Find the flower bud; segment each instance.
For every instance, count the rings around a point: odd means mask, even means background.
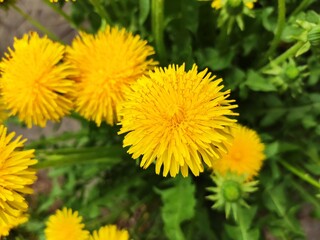
[[[285,74],[290,80],[294,80],[295,79],[299,76],[300,72],[298,68],[295,66],[289,65],[285,70]]]
[[[240,15],[238,14],[242,13],[243,9],[243,1],[241,0],[228,0],[226,4],[226,8],[228,13],[233,16]]]
[[[224,199],[228,202],[237,202],[242,196],[241,186],[240,186],[239,182],[232,180],[227,180],[229,181],[225,181],[222,186],[222,193],[224,197]]]
[[[314,27],[308,32],[307,37],[308,41],[310,42],[311,46],[316,47],[320,47],[320,27],[319,25]]]

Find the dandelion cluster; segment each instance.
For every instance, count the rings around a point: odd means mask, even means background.
[[[114,225],[107,225],[102,227],[98,230],[96,230],[90,235],[89,231],[85,230],[85,226],[82,222],[82,218],[77,212],[65,207],[61,210],[57,210],[54,215],[50,216],[46,224],[45,235],[47,240],[67,240],[65,239],[74,240],[128,240],[130,236],[126,230],[120,230]]]
[[[126,91],[126,99],[120,111],[122,128],[119,133],[126,133],[124,140],[124,147],[129,146],[129,152],[135,160],[142,156],[140,166],[146,168],[155,162],[156,173],[159,174],[163,165],[163,176],[167,176],[169,172],[172,177],[176,176],[180,170],[183,176],[188,176],[188,168],[196,177],[204,170],[203,163],[211,167],[214,161],[219,158],[226,148],[225,143],[231,140],[227,129],[236,121],[227,116],[237,115],[231,110],[237,107],[232,100],[227,100],[230,90],[222,91],[221,79],[213,81],[214,77],[205,70],[199,73],[195,64],[190,71],[185,71],[185,66],[170,65],[167,69],[157,68],[141,78]]]

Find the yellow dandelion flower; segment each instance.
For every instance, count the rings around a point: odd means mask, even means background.
[[[94,35],[83,33],[73,41],[72,46],[69,50],[68,59],[79,72],[78,78],[76,80],[76,94],[75,99],[76,111],[86,119],[95,121],[98,126],[104,121],[111,125],[118,122],[118,105],[124,100],[123,93],[124,89],[134,82],[156,63],[152,60],[147,58],[154,53],[154,49],[147,45],[147,41],[141,40],[139,36],[134,36],[124,29],[112,28],[108,26],[104,31],[101,31]]]
[[[233,137],[231,144],[227,145],[227,153],[223,153],[221,159],[214,162],[213,168],[217,173],[221,174],[225,174],[228,172],[234,172],[240,175],[245,175],[248,181],[257,175],[262,166],[262,163],[265,158],[264,151],[264,145],[261,141],[258,135],[255,131],[235,123],[235,126],[231,128],[231,132]]]
[[[55,214],[49,217],[48,222],[47,220],[45,232],[46,240],[87,240],[89,237],[89,232],[83,229],[84,225],[82,222],[82,217],[78,215],[78,212],[76,211],[73,212],[72,209],[63,208],[62,210],[57,210]]]
[[[8,236],[10,232],[13,228],[15,228],[20,225],[28,221],[28,216],[24,214],[21,215],[17,217],[8,216],[8,222],[6,223],[1,223],[0,226],[0,237],[3,236]]]
[[[142,77],[126,91],[126,100],[120,110],[122,127],[119,134],[127,133],[124,139],[124,147],[131,146],[128,151],[135,160],[143,155],[140,166],[147,169],[154,161],[156,165],[156,173],[159,174],[163,165],[163,176],[167,176],[170,170],[170,175],[174,177],[181,170],[183,176],[188,176],[188,168],[197,177],[203,170],[203,161],[210,167],[214,159],[218,159],[225,147],[224,143],[230,140],[227,127],[236,122],[226,115],[238,115],[231,111],[236,107],[231,100],[227,100],[230,90],[222,91],[221,79],[213,81],[214,77],[205,70],[198,73],[196,64],[190,71],[185,72],[185,66],[176,66],[172,65],[167,68],[157,68],[147,76]]]
[[[223,4],[224,6],[223,0],[215,0],[213,1],[212,2],[211,7],[218,10],[218,9],[222,8]]]
[[[9,115],[7,110],[2,98],[0,96],[0,124],[3,124],[4,121],[8,119]]]
[[[108,226],[101,227],[98,231],[94,231],[92,235],[89,240],[129,240],[129,235],[127,230],[119,230],[116,225],[106,225]]]
[[[32,169],[28,168],[32,165],[36,164],[37,160],[33,159],[34,155],[34,150],[17,150],[23,147],[23,145],[26,140],[27,139],[21,140],[21,135],[13,140],[15,133],[11,133],[7,135],[7,130],[2,124],[0,127],[0,200],[0,225],[8,224],[10,217],[18,217],[26,210],[28,206],[24,198],[24,194],[28,194],[32,193],[32,189],[27,185],[31,185],[36,179],[36,172]]]
[[[224,5],[225,6],[228,1],[228,0],[217,0],[213,0],[211,4],[211,7],[217,10],[221,9]],[[255,1],[256,2],[258,1],[256,0],[241,0],[244,5],[249,9],[253,9]],[[234,2],[234,0],[229,0],[230,1]],[[237,2],[239,2],[239,0],[235,1]]]
[[[244,0],[244,2],[245,6],[249,9],[253,9],[255,1],[256,2],[258,1],[256,0]]]
[[[59,2],[59,0],[50,0],[51,3],[55,3]],[[70,0],[71,1],[75,2],[77,0]],[[69,0],[67,0],[64,1],[69,2]]]
[[[65,47],[59,43],[53,42],[46,37],[41,38],[37,33],[26,34],[20,39],[15,38],[13,46],[14,50],[9,48],[5,56],[0,63],[0,74],[2,71],[2,77],[1,79],[3,100],[7,107],[10,111],[10,115],[17,115],[21,121],[25,122],[27,126],[37,125],[44,127],[48,120],[58,121],[62,117],[69,113],[73,105],[69,97],[73,90],[73,81],[68,78],[74,73],[67,63],[62,63],[65,51]]]

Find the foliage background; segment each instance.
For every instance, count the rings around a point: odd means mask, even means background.
[[[291,86],[284,91],[275,79],[274,75],[264,74],[262,70],[273,59],[285,52],[298,41],[290,36],[301,36],[303,32],[295,23],[297,19],[306,19],[304,13],[320,9],[320,3],[316,1],[287,0],[285,28],[274,53],[266,57],[277,27],[278,1],[260,1],[254,6],[255,18],[244,17],[245,28],[242,32],[236,25],[228,35],[226,28],[217,26],[219,12],[210,7],[210,2],[202,2],[191,0],[164,1],[164,18],[155,27],[152,23],[152,3],[157,1],[142,0],[94,1],[79,0],[71,5],[70,20],[74,28],[81,28],[94,34],[105,23],[122,26],[148,40],[157,50],[157,58],[162,66],[172,63],[181,64],[185,62],[189,68],[195,61],[201,69],[208,67],[216,76],[224,78],[224,85],[232,90],[232,98],[237,100],[239,116],[238,121],[256,130],[260,135],[266,145],[267,159],[259,176],[259,190],[248,197],[248,202],[251,208],[242,210],[240,224],[225,218],[224,213],[210,208],[212,204],[205,197],[209,194],[205,189],[213,184],[207,171],[199,177],[179,178],[170,179],[155,175],[153,169],[143,170],[121,149],[122,137],[117,135],[118,127],[111,127],[104,125],[99,128],[73,113],[72,117],[81,124],[81,130],[74,133],[65,133],[59,137],[47,138],[31,143],[28,147],[38,149],[38,157],[44,164],[61,159],[70,161],[48,170],[48,175],[53,184],[50,192],[36,195],[31,202],[29,223],[13,232],[11,236],[21,239],[44,239],[43,232],[45,220],[56,208],[67,206],[79,211],[84,218],[88,230],[96,229],[104,224],[116,223],[120,226],[128,229],[133,239],[266,239],[271,236],[275,239],[307,239],[298,216],[306,206],[311,209],[309,213],[313,219],[320,219],[320,203],[316,195],[319,191],[318,178],[320,174],[319,146],[320,140],[320,119],[319,49],[313,48],[294,59],[298,66],[308,66],[299,75],[300,85],[288,81],[282,73],[275,74]],[[94,7],[93,2],[99,2],[108,15],[104,15]],[[307,182],[306,175],[316,178],[316,183]],[[306,6],[297,12],[297,8],[301,2],[307,2]]]

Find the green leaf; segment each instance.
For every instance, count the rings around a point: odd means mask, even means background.
[[[310,42],[306,42],[297,52],[295,55],[295,57],[297,57],[303,54],[309,50],[311,45]]]
[[[261,75],[256,72],[252,70],[249,70],[247,77],[247,81],[245,82],[248,87],[249,88],[254,91],[268,92],[275,91],[276,91],[276,87],[267,79],[262,77]]]
[[[227,53],[223,54],[217,50],[213,48],[206,48],[201,51],[202,52],[197,52],[196,55],[198,59],[199,65],[203,67],[208,67],[213,70],[222,70],[228,68],[231,64],[233,58],[235,54],[234,51],[228,51]]]
[[[250,229],[252,222],[257,210],[257,207],[245,208],[240,208],[239,206],[238,211],[238,226],[225,225],[226,231],[229,237],[234,240],[258,240],[259,238],[259,230],[257,229]]]
[[[149,14],[150,10],[150,0],[139,0],[139,8],[140,12],[139,17],[139,24],[142,25],[143,25],[143,24],[146,20]]]
[[[196,212],[194,210],[196,202],[194,194],[195,194],[195,187],[190,178],[175,177],[173,180],[174,185],[171,187],[163,190],[155,189],[156,193],[158,193],[161,197],[163,204],[161,208],[161,214],[164,224],[164,231],[166,236],[171,240],[181,240],[185,239],[184,235],[180,227],[181,223],[192,218]]]

